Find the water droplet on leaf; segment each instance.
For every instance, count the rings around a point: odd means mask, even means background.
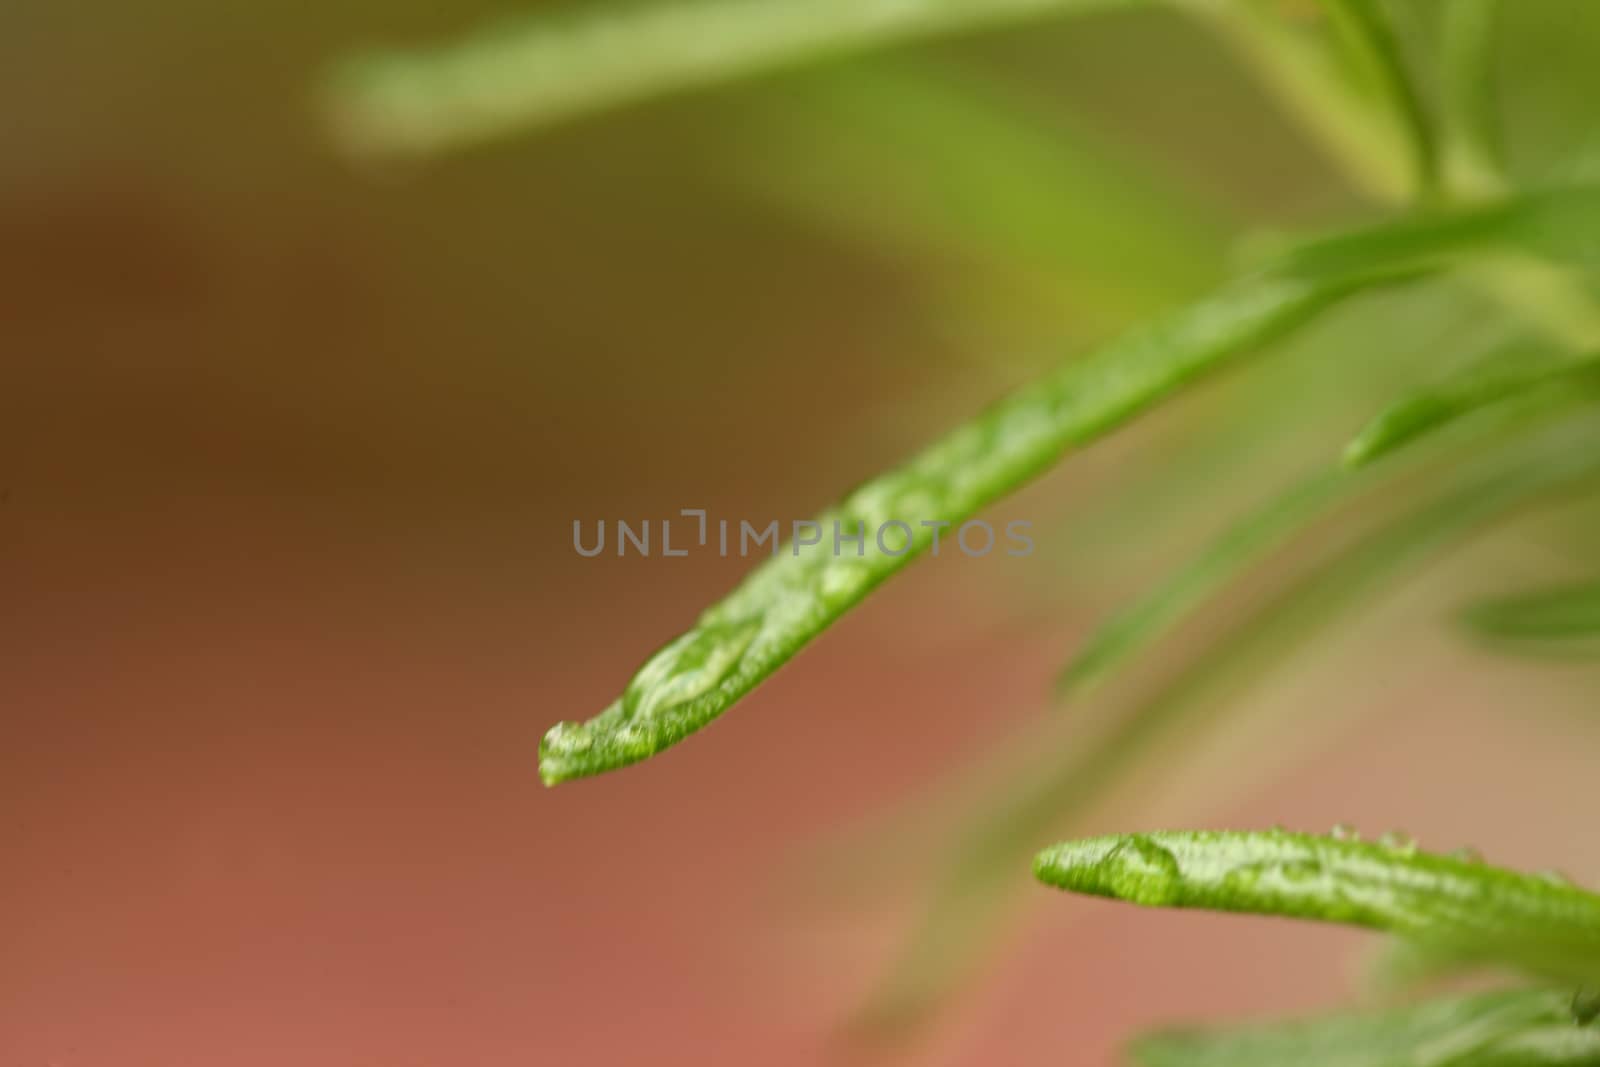
[[[638,671],[624,694],[622,712],[624,719],[637,720],[657,718],[705,694],[735,670],[761,625],[759,618],[740,622],[701,625],[661,649]]]
[[[1402,831],[1392,830],[1383,833],[1378,839],[1378,844],[1383,848],[1394,854],[1410,857],[1416,854],[1418,850],[1417,842],[1409,835]]]

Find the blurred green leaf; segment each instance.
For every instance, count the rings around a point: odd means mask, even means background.
[[[784,94],[758,97],[748,108],[740,139],[745,146],[737,166],[722,166],[720,176],[850,240],[891,254],[897,263],[965,266],[937,299],[971,305],[994,290],[1006,296],[1008,316],[1023,314],[1059,333],[1063,328],[1104,331],[1202,292],[1222,276],[1226,230],[1196,198],[1054,107],[1047,110],[1011,98],[997,86],[947,66],[905,59],[884,58],[818,73]]]
[[[1492,1043],[1471,1054],[1451,1063],[1448,1067],[1600,1067],[1600,1032],[1592,1027],[1579,1028],[1571,1025],[1555,1025],[1533,1028]]]
[[[1600,1051],[1600,1032],[1580,1029],[1572,1015],[1570,994],[1529,988],[1458,996],[1385,1011],[1327,1017],[1216,1031],[1170,1030],[1141,1037],[1130,1046],[1133,1059],[1143,1067],[1484,1067],[1490,1064],[1593,1064]],[[1583,1050],[1589,1058],[1509,1059],[1536,1047],[1561,1048],[1569,1037],[1578,1039],[1566,1051]]]
[[[1557,384],[1569,391],[1594,398],[1600,395],[1593,387],[1600,384],[1600,356],[1512,350],[1473,365],[1442,382],[1411,394],[1378,415],[1346,447],[1343,458],[1348,467],[1362,467],[1448,424],[1488,406],[1508,402],[1531,390]]]
[[[1503,181],[1504,155],[1496,106],[1494,58],[1496,28],[1501,0],[1451,0],[1442,9],[1440,82],[1444,123],[1455,182],[1471,191],[1484,192],[1501,188]]]
[[[1111,669],[1156,639],[1250,566],[1365,485],[1336,470],[1318,472],[1232,525],[1206,549],[1092,634],[1059,677],[1057,691],[1063,697],[1091,686]],[[1600,361],[1576,361],[1552,356],[1543,364],[1521,357],[1507,370],[1452,379],[1456,389],[1443,388],[1413,397],[1380,416],[1347,452],[1347,466],[1360,467],[1375,457],[1468,413],[1475,404],[1512,403],[1528,388],[1576,372],[1600,371]],[[1535,418],[1556,418],[1565,408],[1560,404],[1537,404],[1530,415]],[[1522,418],[1525,412],[1511,412],[1511,418]]]
[[[1280,6],[1252,0],[1170,0],[1174,4],[1206,20],[1259,75],[1279,101],[1328,152],[1355,185],[1387,203],[1401,203],[1408,191],[1404,146],[1384,118],[1361,93],[1355,92],[1316,31],[1295,23]],[[1551,271],[1545,263],[1509,252],[1488,268],[1472,272],[1473,281],[1522,318],[1568,344],[1585,348],[1600,343],[1600,310],[1590,292],[1573,279]],[[1469,192],[1500,194],[1503,183],[1494,180],[1478,182]],[[1587,252],[1573,246],[1569,251],[1592,260],[1597,246],[1591,243]]]
[[[1289,113],[1310,138],[1323,148],[1357,187],[1389,203],[1402,203],[1413,189],[1415,168],[1408,165],[1408,150],[1403,131],[1372,103],[1371,94],[1353,84],[1335,42],[1315,18],[1290,19],[1284,6],[1259,0],[1170,0],[1177,7],[1205,22],[1262,80],[1275,102]]]
[[[1402,130],[1403,138],[1410,150],[1413,183],[1419,198],[1432,198],[1438,193],[1439,171],[1434,133],[1419,96],[1408,73],[1386,16],[1376,0],[1326,0],[1325,5],[1337,32],[1362,73]]]
[[[1417,938],[1474,946],[1483,954],[1510,952],[1507,962],[1525,965],[1531,961],[1523,946],[1534,946],[1541,969],[1551,953],[1559,953],[1561,963],[1586,976],[1600,975],[1600,896],[1562,881],[1497,868],[1470,859],[1427,854],[1405,839],[1385,839],[1373,844],[1341,836],[1327,837],[1278,831],[1246,832],[1179,831],[1118,835],[1063,842],[1036,855],[1035,876],[1053,887],[1155,907],[1191,908],[1283,916],[1351,924]]]
[[[1464,209],[1414,214],[1384,227],[1303,243],[1285,254],[1279,269],[1316,275],[1354,270],[1359,264],[1377,261],[1420,268],[1445,265],[1467,259],[1522,254],[1547,262],[1579,267],[1600,267],[1600,186],[1583,185],[1522,193]]]
[[[639,669],[621,697],[589,722],[560,722],[547,733],[540,748],[540,772],[548,784],[627,766],[667,748],[715,719],[882,582],[931,545],[942,524],[958,524],[1048,468],[1065,452],[1109,432],[1167,395],[1241,352],[1273,340],[1353,292],[1414,277],[1505,241],[1527,241],[1560,256],[1586,246],[1557,221],[1600,225],[1600,190],[1585,189],[1498,204],[1486,209],[1341,235],[1295,248],[1276,265],[1224,288],[1214,296],[1152,321],[1015,394],[926,450],[904,467],[871,481],[813,522],[816,531],[868,532],[858,555],[805,552],[794,542],[749,575],[732,594],[703,613],[695,627],[663,648]],[[892,548],[872,536],[899,520],[907,535]]]
[[[1567,652],[1600,653],[1600,581],[1589,581],[1577,584],[1488,601],[1473,606],[1463,613],[1463,622],[1481,637],[1527,649],[1548,652]]]
[[[493,22],[452,44],[413,51],[374,51],[345,60],[331,75],[326,104],[335,135],[345,147],[356,152],[425,154],[689,88],[711,85],[806,60],[907,40],[1037,18],[1135,6],[1144,0],[656,0],[650,3],[573,6]]]
[[[1321,471],[1277,497],[1229,529],[1189,563],[1093,633],[1063,671],[1057,682],[1058,695],[1065,697],[1090,686],[1112,668],[1166,632],[1185,615],[1275,547],[1282,544],[1351,491],[1356,483],[1337,470]]]
[[[923,919],[862,1014],[868,1028],[903,1025],[923,1016],[956,983],[1001,923],[1016,886],[1013,869],[1035,851],[1040,838],[1075,823],[1118,782],[1174,737],[1203,725],[1213,727],[1238,704],[1238,689],[1285,659],[1288,653],[1398,576],[1438,561],[1446,549],[1525,505],[1591,482],[1600,471],[1600,439],[1585,426],[1546,429],[1536,419],[1525,434],[1516,426],[1508,440],[1497,433],[1475,444],[1454,470],[1426,473],[1402,487],[1402,500],[1423,500],[1308,570],[1197,655],[1194,660],[1119,717],[1109,730],[1086,737],[1075,731],[1070,753],[1032,741],[1026,765],[1012,769],[964,830]]]

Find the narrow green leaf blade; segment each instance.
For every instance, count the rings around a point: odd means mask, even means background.
[[[1508,1036],[1449,1063],[1447,1067],[1600,1067],[1600,1031],[1592,1026],[1550,1024]]]
[[[1180,570],[1095,631],[1066,666],[1057,681],[1057,695],[1064,696],[1083,691],[1129,657],[1161,636],[1255,561],[1283,543],[1352,490],[1355,482],[1338,470],[1318,472],[1234,525]]]
[[[1473,947],[1481,956],[1504,955],[1514,964],[1556,965],[1585,976],[1600,973],[1600,896],[1559,879],[1516,873],[1469,859],[1421,853],[1411,842],[1376,842],[1284,832],[1219,832],[1197,831],[1118,835],[1066,842],[1037,854],[1034,870],[1040,880],[1057,888],[1149,906],[1191,908],[1283,916],[1355,925],[1420,939]]]
[[[880,583],[930,546],[942,524],[957,524],[1048,467],[1067,449],[1097,438],[1228,357],[1277,337],[1368,280],[1312,281],[1273,279],[1246,282],[1126,335],[1100,351],[1023,390],[935,444],[904,467],[869,482],[814,522],[825,533],[868,531],[859,554],[833,555],[827,542],[807,550],[792,542],[752,573],[730,596],[705,612],[693,629],[661,650],[642,667],[619,700],[587,723],[562,723],[551,729],[541,745],[541,773],[548,784],[617,768],[651,756],[716,718]],[[910,534],[903,543],[880,545],[873,534],[898,520]]]
[[[1378,415],[1347,445],[1342,459],[1347,467],[1363,467],[1426,435],[1489,406],[1504,403],[1534,390],[1560,382],[1578,391],[1592,391],[1600,382],[1600,355],[1567,356],[1559,354],[1515,352],[1506,354],[1469,368],[1440,383],[1414,392]]]
[[[438,151],[684,89],[711,85],[802,61],[914,39],[1043,17],[1134,6],[1144,0],[658,0],[652,3],[606,4],[530,14],[517,19],[496,21],[450,45],[416,51],[371,52],[346,61],[331,75],[326,104],[335,137],[352,151],[418,154]]]
[[[1436,143],[1429,119],[1405,66],[1386,15],[1375,0],[1327,0],[1326,8],[1348,51],[1353,54],[1400,127],[1410,151],[1414,186],[1419,197],[1426,198],[1437,192],[1439,173]]]
[[[762,95],[740,113],[740,166],[720,169],[718,178],[854,243],[934,273],[955,259],[962,267],[930,296],[935,317],[953,302],[970,315],[977,304],[998,304],[995,315],[1060,332],[1063,323],[1101,337],[1133,320],[1203,293],[1222,277],[1229,225],[1207,204],[1117,142],[1098,134],[1057,99],[1044,108],[954,64],[886,56],[817,72],[791,93]]]
[[[1440,999],[1392,1010],[1282,1022],[1218,1031],[1175,1029],[1146,1035],[1131,1043],[1132,1058],[1144,1067],[1460,1067],[1498,1062],[1482,1058],[1547,1037],[1551,1033],[1584,1035],[1570,1013],[1571,995],[1545,990],[1519,989]]]
[[[1463,612],[1463,621],[1480,636],[1498,641],[1553,651],[1582,649],[1600,651],[1600,581],[1590,581],[1480,603]]]
[[[1437,562],[1452,547],[1520,509],[1556,494],[1588,488],[1600,471],[1600,437],[1585,427],[1549,427],[1513,425],[1510,446],[1498,431],[1473,442],[1443,479],[1426,479],[1403,497],[1421,496],[1425,503],[1389,520],[1294,582],[1116,721],[1112,728],[1086,741],[1075,734],[1070,746],[1033,740],[1027,751],[1042,749],[1042,756],[1011,770],[999,800],[986,797],[936,887],[930,908],[863,1016],[867,1026],[893,1025],[917,1018],[945,993],[994,931],[1016,884],[1012,872],[1035,848],[1038,840],[1078,820],[1133,770],[1188,731],[1217,726],[1239,707],[1238,692],[1355,606],[1405,575]],[[1453,957],[1464,954],[1463,947],[1443,946]],[[1560,973],[1545,965],[1534,970]]]
[[[750,574],[731,595],[702,614],[696,626],[651,657],[614,703],[589,722],[556,724],[540,744],[540,771],[548,784],[622,767],[660,752],[715,719],[882,582],[928,548],[945,524],[956,525],[1053,465],[1067,451],[1102,436],[1172,392],[1245,351],[1281,336],[1354,291],[1416,277],[1506,241],[1548,244],[1556,255],[1574,251],[1574,234],[1551,223],[1600,206],[1600,188],[1497,204],[1482,210],[1346,234],[1298,247],[1272,267],[1132,331],[1014,394],[895,470],[866,483],[836,508],[819,515],[807,532],[868,532],[857,554],[803,551],[798,537]],[[898,536],[880,545],[872,533],[887,529]],[[1588,214],[1590,230],[1600,230],[1600,209]]]
[[[1600,186],[1586,184],[1538,191],[1494,200],[1470,209],[1417,214],[1380,228],[1336,235],[1297,246],[1285,255],[1279,269],[1315,275],[1354,270],[1364,262],[1381,261],[1396,267],[1406,263],[1418,269],[1448,265],[1469,258],[1487,258],[1523,255],[1566,266],[1589,267],[1600,265]]]
[[[1495,189],[1502,184],[1504,154],[1496,106],[1494,63],[1495,31],[1499,20],[1500,0],[1453,0],[1442,9],[1441,58],[1441,101],[1450,157],[1457,182],[1475,190]]]

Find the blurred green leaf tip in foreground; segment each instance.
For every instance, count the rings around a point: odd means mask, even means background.
[[[428,154],[684,89],[712,85],[777,67],[898,42],[1059,14],[1134,6],[1145,0],[671,0],[659,3],[563,5],[555,11],[500,19],[450,45],[407,51],[374,51],[352,57],[333,70],[324,94],[327,113],[337,139],[353,152]]]
[[[1132,1043],[1132,1059],[1142,1067],[1279,1067],[1312,1063],[1329,1067],[1589,1067],[1600,1062],[1600,1029],[1581,1021],[1573,996],[1552,990],[1520,989],[1452,996],[1398,1008],[1308,1020],[1249,1026],[1229,1031],[1171,1030],[1150,1034]]]

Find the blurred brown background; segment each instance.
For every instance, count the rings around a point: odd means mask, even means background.
[[[422,166],[370,167],[343,161],[322,140],[309,97],[324,62],[366,40],[424,41],[470,24],[484,4],[12,3],[0,27],[0,1067],[895,1062],[1108,1064],[1122,1035],[1152,1021],[1314,1008],[1343,995],[1359,936],[1282,924],[1141,912],[1024,891],[1029,914],[932,1025],[902,1047],[850,1041],[840,1032],[915,917],[917,893],[841,891],[829,840],[925,788],[1040,713],[1050,674],[1085,629],[1279,475],[1273,456],[1251,453],[1238,483],[1129,511],[1143,542],[1092,524],[1127,463],[1156,464],[1209,436],[1250,384],[1229,376],[998,509],[1052,531],[1035,559],[921,562],[705,735],[632,772],[546,791],[534,771],[541,732],[608,704],[639,661],[743,573],[741,561],[577,558],[571,520],[658,518],[693,505],[733,519],[800,518],[1056,358],[1221,274],[1234,235],[1369,212],[1213,42],[1168,15],[1101,19],[898,54],[1109,144],[1172,190],[1197,232],[1187,265],[1154,287],[1089,291],[1057,260],[998,277],[964,247],[853,240],[791,194],[821,189],[870,217],[894,201],[896,175],[861,185],[827,156],[835,81],[875,70],[867,59],[660,103]],[[1210,784],[1118,808],[1126,823],[1405,827],[1440,848],[1469,841],[1504,862],[1600,873],[1600,849],[1574,798],[1592,781],[1597,722],[1569,713],[1571,677],[1513,664],[1482,665],[1432,626],[1430,593],[1448,574],[1385,604],[1247,699],[1313,721],[1321,708],[1362,706],[1362,731],[1332,729],[1240,784],[1224,738],[1178,771]],[[1537,567],[1548,545],[1532,535],[1477,546],[1449,572]],[[1314,448],[1336,448],[1350,418],[1337,412],[1307,430]],[[902,165],[938,136],[884,154]]]

